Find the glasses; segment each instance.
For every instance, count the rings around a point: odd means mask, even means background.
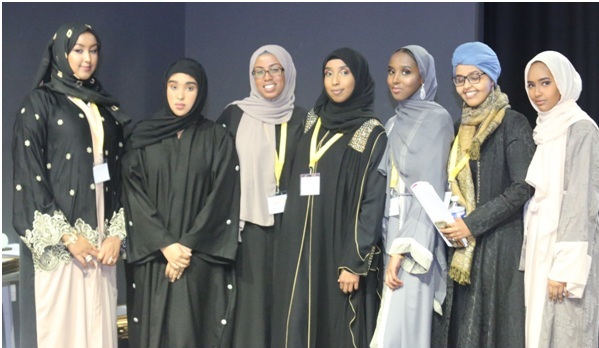
[[[264,78],[266,73],[269,73],[271,77],[279,76],[283,73],[284,69],[283,67],[277,66],[272,66],[274,67],[270,67],[268,70],[260,69],[255,69],[252,71],[252,75],[256,78]]]
[[[464,85],[466,80],[471,84],[475,84],[479,83],[482,75],[486,75],[486,73],[482,72],[473,72],[466,76],[464,76],[458,75],[452,78],[453,83],[457,86],[462,86]]]

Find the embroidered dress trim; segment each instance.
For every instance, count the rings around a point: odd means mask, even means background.
[[[370,119],[362,124],[362,125],[354,134],[349,144],[350,147],[361,153],[365,150],[366,144],[371,133],[375,127],[380,126],[382,127],[382,124],[376,119]]]
[[[106,233],[106,237],[110,237],[114,236],[118,237],[121,241],[121,246],[120,251],[122,259],[127,259],[127,252],[126,254],[127,246],[127,236],[125,220],[124,215],[124,209],[120,207],[119,211],[114,213],[109,224],[107,220],[105,226],[108,226]]]
[[[105,224],[108,226],[106,237],[115,236],[124,241],[127,234],[126,229],[124,215],[124,209],[120,208],[118,212],[115,212],[110,220],[109,224]]]
[[[26,230],[25,236],[20,237],[31,251],[33,259],[35,271],[53,271],[58,267],[60,262],[68,263],[72,261],[72,256],[61,240],[62,236],[67,233],[75,233],[84,237],[94,246],[99,247],[99,232],[81,219],[77,219],[73,227],[70,226],[63,213],[59,211],[55,211],[53,215],[45,214],[36,211],[34,214],[33,226],[32,230]],[[124,215],[122,207],[118,213],[114,213],[109,229],[110,236],[115,235],[120,237],[124,230]]]
[[[307,133],[316,123],[318,119],[318,117],[315,113],[313,109],[312,109],[308,112],[307,116],[304,131],[304,133]]]
[[[57,268],[60,261],[65,262],[70,262],[71,258],[70,254],[61,242],[62,235],[72,232],[70,226],[62,212],[56,210],[52,216],[35,211],[32,230],[26,230],[25,233],[21,238],[31,251],[33,258],[35,270],[51,271]]]

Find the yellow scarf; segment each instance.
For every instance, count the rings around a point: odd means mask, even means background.
[[[461,124],[452,148],[448,165],[448,170],[452,194],[459,196],[459,204],[465,206],[467,215],[476,209],[477,200],[469,160],[480,160],[480,145],[499,127],[505,115],[505,110],[510,107],[508,98],[506,94],[502,94],[498,85],[489,95],[483,103],[477,107],[469,107],[465,105],[462,112]],[[456,249],[452,259],[449,271],[449,276],[461,285],[470,284],[470,274],[476,240],[472,236],[468,238],[468,247]],[[465,156],[465,164],[461,169],[456,167]],[[452,172],[459,170],[457,174]]]

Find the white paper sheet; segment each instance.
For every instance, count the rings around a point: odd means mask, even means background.
[[[456,246],[445,237],[439,230],[439,226],[443,224],[444,222],[448,224],[454,223],[455,221],[447,206],[443,202],[436,192],[431,184],[425,181],[419,181],[412,184],[411,189],[412,193],[417,199],[437,229],[439,233],[447,245],[454,248]],[[468,243],[466,238],[462,238],[461,242],[466,247]]]

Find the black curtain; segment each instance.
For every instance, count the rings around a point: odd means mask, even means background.
[[[502,71],[499,84],[504,92],[508,94],[511,106],[516,110],[525,114],[534,128],[536,112],[529,103],[524,87],[524,70],[529,60],[542,51],[553,50],[565,54],[582,77],[583,88],[578,104],[599,124],[599,3],[483,3],[484,22],[483,41],[495,50],[501,63]]]

